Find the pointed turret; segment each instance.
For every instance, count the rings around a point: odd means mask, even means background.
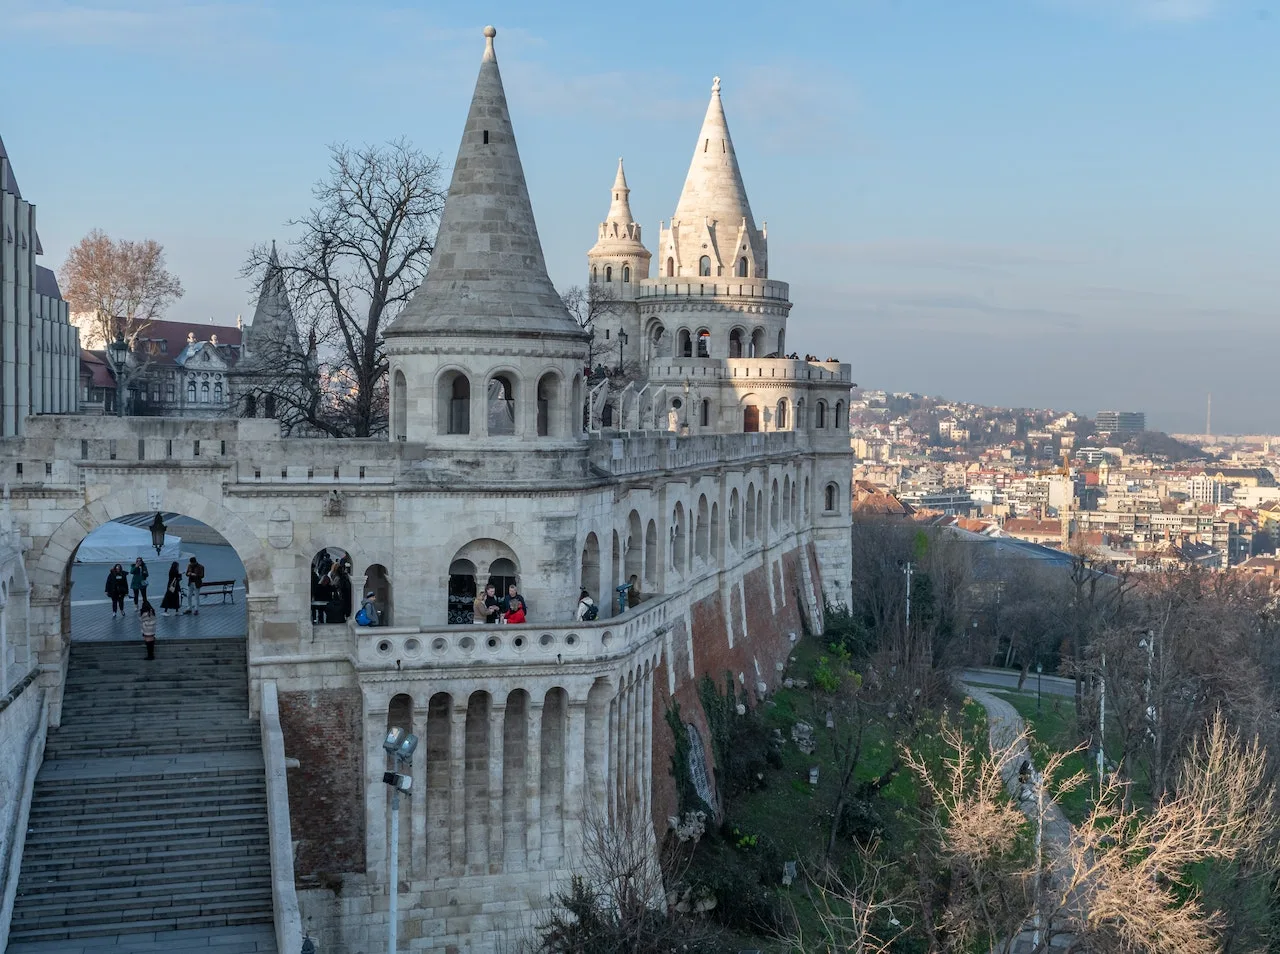
[[[641,239],[641,226],[634,220],[629,203],[629,188],[626,181],[623,161],[620,157],[611,195],[610,207],[606,220],[599,225],[597,243],[587,252],[592,282],[608,282],[619,281],[627,283],[648,278],[651,254],[644,246]]]
[[[583,336],[548,277],[494,48],[494,27],[485,27],[486,45],[463,133],[427,277],[407,306],[386,332],[390,336],[478,334],[483,335],[557,334]]]
[[[280,263],[276,246],[274,241],[260,288],[258,300],[251,323],[243,329],[243,349],[245,357],[249,362],[284,348],[291,349],[295,354],[301,349],[297,325],[288,297],[283,268]]]
[[[710,100],[683,189],[669,229],[663,229],[660,237],[665,263],[663,274],[675,276],[746,277],[764,278],[767,274],[767,245],[763,231],[756,227],[730,135],[721,97],[719,77],[714,77]]]

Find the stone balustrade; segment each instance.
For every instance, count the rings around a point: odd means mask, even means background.
[[[671,597],[659,596],[612,618],[552,625],[535,623],[520,625],[462,625],[431,627],[351,627],[354,635],[357,663],[361,669],[444,669],[482,665],[505,666],[557,665],[624,658],[669,623]]]
[[[789,300],[789,283],[765,279],[736,278],[718,281],[708,277],[697,282],[656,279],[651,279],[635,286],[635,298],[639,300],[660,298],[685,297],[713,297],[765,298],[785,301]]]

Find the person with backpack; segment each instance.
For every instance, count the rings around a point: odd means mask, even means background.
[[[139,604],[139,597],[143,603],[147,601],[147,587],[149,576],[147,566],[142,558],[138,556],[130,570],[130,586],[136,608]]]
[[[365,592],[365,597],[355,618],[357,625],[375,627],[379,625],[379,616],[376,605],[374,591]]]
[[[199,594],[203,581],[205,570],[195,557],[191,556],[186,572],[188,608],[183,615],[192,614],[199,615]]]
[[[577,610],[576,619],[579,621],[593,621],[598,618],[599,608],[595,603],[587,590],[583,589],[581,592]]]

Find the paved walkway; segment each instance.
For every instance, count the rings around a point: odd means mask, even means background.
[[[1009,745],[1025,728],[1024,721],[1010,702],[970,683],[961,683],[963,691],[986,709],[988,719],[990,743],[993,749]],[[1043,837],[1044,869],[1051,868],[1051,859],[1064,852],[1072,836],[1071,825],[1054,802],[1046,800],[1044,804]],[[1035,949],[1033,927],[1028,927],[1015,939],[1009,954],[1031,954]],[[1018,787],[1016,775],[1018,765],[1030,756],[1024,745],[1021,753],[1009,764],[1008,773],[1011,790]],[[1020,807],[1034,825],[1036,819],[1037,804],[1034,798],[1020,801]],[[1061,935],[1054,938],[1051,946],[1064,948],[1070,944],[1070,937]]]

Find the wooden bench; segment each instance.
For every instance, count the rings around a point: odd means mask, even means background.
[[[234,604],[234,588],[236,584],[236,580],[219,580],[215,581],[205,581],[200,588],[198,594],[198,602],[203,603],[206,596],[221,595],[223,605],[229,600]]]

